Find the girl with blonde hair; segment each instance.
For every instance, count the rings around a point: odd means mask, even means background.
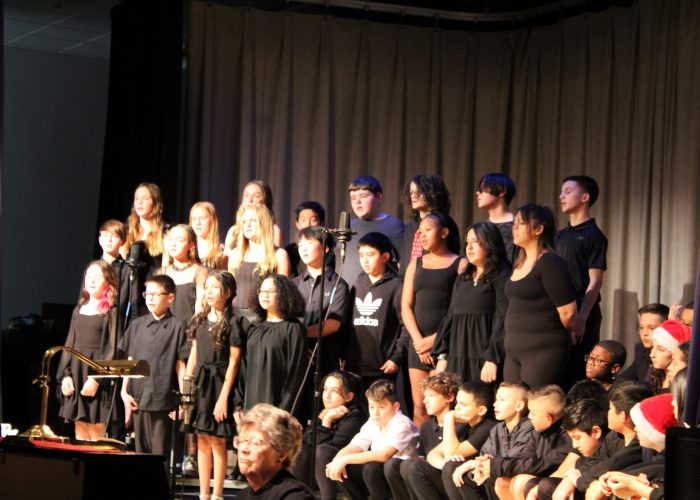
[[[205,201],[199,201],[191,207],[189,218],[189,224],[193,229],[197,237],[197,252],[204,266],[210,269],[226,269],[228,266],[228,260],[223,250],[223,247],[220,241],[219,226],[219,222],[215,206],[211,202]]]

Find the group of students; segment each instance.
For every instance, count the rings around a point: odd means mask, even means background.
[[[189,454],[197,453],[201,496],[210,497],[209,477],[214,474],[213,500],[221,496],[226,472],[226,449],[234,430],[234,413],[265,402],[291,412],[305,423],[310,417],[309,353],[320,335],[324,338],[320,370],[339,379],[328,398],[324,384],[321,434],[345,421],[361,422],[362,396],[367,390],[372,423],[395,411],[400,398],[413,420],[401,419],[404,431],[433,421],[435,404],[424,394],[433,376],[452,377],[486,387],[502,380],[534,387],[556,385],[568,387],[581,378],[598,378],[609,386],[625,362],[618,347],[599,341],[600,299],[607,241],[588,212],[598,196],[597,183],[586,175],[564,178],[559,200],[571,223],[557,233],[551,209],[530,203],[511,213],[507,208],[516,191],[513,181],[501,173],[483,176],[476,190],[478,207],[488,212],[488,220],[467,227],[465,259],[457,225],[450,219],[450,195],[440,176],[421,173],[409,181],[403,194],[412,219],[406,224],[381,211],[382,187],[372,176],[358,177],[348,187],[355,234],[342,257],[325,229],[325,211],[317,201],[302,202],[295,211],[297,239],[285,248],[272,211],[272,191],[264,181],[252,181],[245,186],[235,222],[221,245],[215,206],[205,201],[192,206],[189,223],[165,228],[161,191],[154,183],[138,185],[128,222],[106,221],[99,230],[102,258],[88,265],[66,344],[96,359],[109,357],[116,342],[120,355],[150,361],[152,377],[123,383],[121,393],[127,420],[133,423],[137,451],[164,453],[169,449],[170,421],[178,404],[173,394],[186,374],[194,378],[197,389],[196,408],[187,429],[198,436],[188,442]],[[65,355],[59,367],[62,418],[75,422],[77,439],[95,439],[102,435],[112,412],[109,393],[76,361]],[[383,420],[349,449],[344,448],[331,460],[329,448],[318,447],[325,474],[314,473],[319,488],[334,491],[324,479],[340,480],[362,447],[387,433]],[[670,388],[668,368],[662,342],[649,353],[641,347],[630,370],[640,374],[651,359],[655,369],[641,374],[662,390]],[[455,430],[440,460],[463,454]],[[397,375],[407,373],[411,393],[396,395]],[[353,412],[343,403],[329,409],[328,401],[349,396],[359,405]],[[318,310],[323,262],[327,264],[323,313]],[[389,456],[369,454],[382,463],[413,444],[404,442]],[[337,370],[342,366],[359,385],[351,390]],[[599,377],[588,375],[591,368],[611,368]],[[437,420],[431,429],[442,432],[444,422]],[[478,426],[466,425],[467,435]],[[395,465],[394,473],[409,465]]]

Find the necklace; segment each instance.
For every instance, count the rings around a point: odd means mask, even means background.
[[[190,262],[181,267],[176,266],[174,262],[172,263],[171,264],[171,268],[176,272],[181,272],[186,270],[190,268],[193,264],[193,263],[191,260]]]
[[[216,321],[214,321],[207,319],[207,327],[209,332],[211,332],[214,326],[216,325]]]

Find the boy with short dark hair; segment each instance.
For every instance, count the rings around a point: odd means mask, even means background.
[[[332,251],[334,243],[332,238],[327,238],[325,248],[323,247],[324,233],[320,227],[310,226],[299,231],[299,253],[302,261],[307,267],[306,271],[292,280],[303,297],[306,304],[306,310],[303,322],[307,329],[310,347],[313,348],[319,335],[320,318],[319,313],[320,278],[322,273],[324,251],[328,256]],[[337,280],[338,276],[333,269],[327,266],[325,275],[324,294],[324,308],[325,320],[323,333],[324,337],[320,372],[324,375],[338,369],[343,345],[343,328],[348,319],[349,302],[350,296],[348,285],[343,279]],[[337,288],[333,288],[337,281]]]
[[[460,384],[458,375],[443,372],[429,377],[421,383],[421,391],[424,397],[423,401],[430,419],[420,427],[419,448],[420,458],[402,460],[393,458],[386,462],[384,468],[384,474],[391,488],[394,498],[401,499],[412,498],[410,499],[436,498],[444,495],[444,490],[441,485],[440,476],[440,471],[427,462],[423,457],[441,442],[443,435],[444,417],[453,408]],[[457,429],[458,439],[467,439],[468,426],[459,424]]]
[[[304,201],[297,206],[294,211],[295,215],[295,226],[298,232],[307,227],[321,226],[325,226],[325,209],[321,204],[315,201]],[[306,266],[300,259],[297,242],[292,242],[285,248],[289,256],[290,262],[291,277],[295,277],[301,275],[306,270]],[[332,261],[333,256],[332,254],[327,257],[327,263],[330,268],[336,267]]]
[[[602,383],[606,390],[610,389],[622,367],[626,361],[626,350],[623,344],[613,340],[604,340],[597,343],[589,354],[585,357],[586,365],[586,378],[598,381]]]
[[[488,221],[494,224],[501,232],[506,249],[506,256],[512,264],[515,260],[515,256],[516,248],[513,242],[513,225],[514,215],[509,209],[509,205],[516,193],[516,186],[512,179],[506,175],[501,173],[490,173],[483,176],[477,184],[476,196],[478,208],[488,211]]]
[[[529,418],[533,425],[534,430],[527,448],[519,456],[513,457],[496,456],[481,460],[474,470],[474,480],[479,486],[491,477],[497,478],[495,484],[496,495],[501,499],[523,498],[526,485],[532,475],[541,476],[548,475],[556,469],[566,456],[571,448],[571,440],[568,435],[561,427],[561,422],[564,415],[564,393],[560,387],[551,384],[532,389],[528,393]]]
[[[401,413],[394,384],[387,380],[378,380],[372,384],[365,394],[369,404],[369,419],[349,444],[338,452],[335,457],[327,466],[326,474],[329,478],[339,482],[340,489],[352,500],[363,500],[369,497],[380,499],[390,498],[391,491],[383,473],[384,463],[394,456],[405,459],[417,457],[419,432],[410,418]]]
[[[354,284],[354,298],[352,310],[352,327],[348,331],[348,339],[345,352],[347,369],[362,376],[364,389],[379,378],[387,377],[393,380],[406,354],[406,338],[399,338],[402,330],[401,313],[401,303],[402,283],[390,266],[393,249],[389,238],[381,233],[371,232],[362,237],[357,244],[360,261],[363,272]]]
[[[491,430],[498,423],[492,418],[494,395],[491,386],[481,381],[468,381],[461,386],[457,395],[455,409],[447,413],[444,421],[442,442],[427,455],[426,459],[433,467],[441,471],[447,462],[457,455],[465,459],[475,456],[488,438]],[[460,439],[457,432],[459,423],[468,425],[468,429],[466,439]]]
[[[499,423],[492,428],[488,438],[480,450],[480,456],[462,463],[458,462],[448,462],[443,468],[442,474],[443,484],[450,499],[474,499],[487,498],[491,500],[497,499],[494,487],[496,478],[490,478],[481,485],[477,485],[470,474],[478,465],[481,460],[491,457],[499,456],[508,457],[517,457],[529,446],[533,429],[532,423],[527,418],[527,395],[529,388],[524,382],[502,382],[499,386],[494,403],[494,414]]]
[[[400,220],[381,211],[381,205],[383,197],[382,187],[378,180],[371,176],[363,176],[353,179],[348,188],[352,209],[357,218],[351,219],[350,226],[356,233],[353,238],[359,239],[369,232],[378,232],[386,235],[390,240],[394,248],[401,248],[403,240],[404,225]],[[353,245],[347,245],[347,253],[341,276],[349,283],[354,283],[361,272],[357,247]],[[337,261],[340,266],[340,260],[336,254]]]
[[[125,325],[124,321],[135,319],[138,315],[139,289],[138,281],[134,280],[130,285],[130,268],[126,264],[119,252],[127,237],[127,226],[122,222],[114,219],[110,219],[102,223],[98,232],[98,242],[102,250],[101,259],[111,264],[117,274],[120,288],[118,300],[119,310],[122,316],[122,325]],[[129,289],[131,288],[131,306],[128,307],[130,295]],[[128,318],[125,316],[128,312]]]
[[[650,354],[653,342],[652,339],[652,333],[657,328],[666,320],[669,313],[669,307],[663,304],[657,303],[651,303],[640,308],[638,312],[639,320],[639,326],[640,342],[635,345],[635,356],[631,365],[619,375],[618,379],[623,380],[633,380],[644,382],[649,380],[651,367]]]
[[[185,334],[185,322],[177,319],[170,311],[170,306],[175,298],[175,283],[168,275],[156,275],[146,279],[144,296],[150,314],[138,318],[131,323],[125,333],[123,343],[123,350],[129,358],[147,361],[151,368],[150,376],[144,378],[124,379],[121,394],[127,413],[131,412],[133,416],[136,450],[138,452],[166,455],[170,450],[171,422],[168,414],[177,409],[177,400],[172,391],[179,390],[182,378],[190,351],[190,347]]]
[[[585,365],[582,359],[600,339],[600,326],[602,318],[599,304],[604,272],[607,267],[606,256],[608,241],[596,224],[595,219],[590,216],[590,209],[598,198],[599,190],[597,183],[592,177],[581,175],[564,177],[559,198],[563,212],[569,216],[569,224],[557,233],[555,240],[556,251],[567,261],[577,299],[577,323],[574,334],[578,344],[572,348],[572,361],[569,366],[569,382],[572,383],[585,377]]]
[[[601,447],[608,432],[607,417],[607,409],[594,399],[582,399],[566,408],[566,413],[562,421],[562,428],[566,430],[572,441],[573,450],[570,455],[574,460],[577,455],[584,460],[595,456]],[[565,491],[567,498],[575,492],[575,481],[581,474],[575,466],[564,465],[569,460],[565,460],[558,470],[549,477],[531,479],[527,486],[535,491],[528,492],[528,498],[535,496],[539,499],[543,500],[551,498],[556,489],[557,494]]]

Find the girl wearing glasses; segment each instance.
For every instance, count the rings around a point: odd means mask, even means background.
[[[186,369],[187,375],[194,375],[197,388],[196,409],[192,419],[192,428],[198,436],[198,469],[201,499],[220,500],[222,496],[227,467],[226,440],[234,435],[233,406],[233,390],[241,358],[241,326],[234,316],[231,302],[236,293],[236,284],[232,275],[224,271],[212,271],[205,281],[203,310],[192,318],[187,330],[192,346]],[[210,481],[213,469],[213,493],[210,498]]]
[[[285,276],[278,274],[269,274],[259,279],[255,287],[251,305],[261,322],[249,331],[247,343],[247,362],[248,372],[246,376],[245,408],[249,409],[258,403],[268,403],[291,412],[293,404],[301,386],[307,362],[306,327],[296,319],[303,316],[305,311],[305,304],[295,285]]]

